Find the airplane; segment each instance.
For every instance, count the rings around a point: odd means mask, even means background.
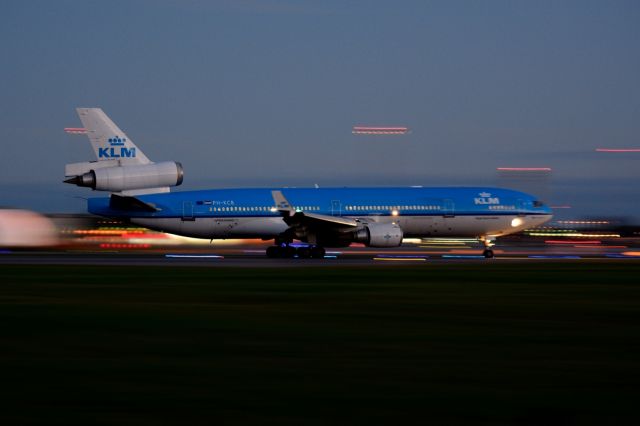
[[[552,216],[551,209],[534,196],[514,190],[488,187],[378,187],[344,188],[264,188],[219,189],[171,192],[169,188],[182,185],[184,175],[182,164],[172,161],[153,163],[133,142],[100,108],[76,108],[84,127],[73,131],[87,134],[98,161],[67,164],[65,168],[65,183],[110,192],[110,197],[88,199],[88,211],[95,215],[126,220],[133,224],[163,232],[204,239],[257,238],[274,241],[273,245],[267,248],[266,255],[272,258],[325,258],[325,248],[346,247],[353,243],[361,243],[369,247],[399,247],[404,238],[474,238],[484,245],[483,256],[489,258],[494,256],[492,247],[496,238],[546,223]]]

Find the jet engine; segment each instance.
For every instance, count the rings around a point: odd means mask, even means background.
[[[396,247],[401,245],[403,237],[403,232],[399,225],[392,223],[370,223],[357,230],[354,234],[354,241],[361,242],[370,247]]]
[[[162,162],[142,165],[132,165],[108,167],[97,167],[85,173],[67,179],[64,183],[68,183],[83,187],[89,187],[96,190],[115,192],[152,188],[179,186],[183,181],[184,172],[182,166],[179,162]]]

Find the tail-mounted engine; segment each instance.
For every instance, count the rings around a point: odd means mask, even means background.
[[[116,192],[178,186],[182,183],[184,174],[182,166],[179,162],[164,162],[139,165],[110,166],[104,162],[92,162],[71,164],[67,166],[66,176],[72,176],[63,182],[83,187],[89,187],[95,190]]]

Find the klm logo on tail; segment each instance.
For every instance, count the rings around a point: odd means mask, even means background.
[[[136,147],[129,148],[125,147],[126,138],[121,138],[117,136],[108,139],[109,147],[98,147],[98,158],[132,158],[136,157]]]
[[[109,144],[112,146],[124,146],[125,142],[126,142],[126,138],[121,138],[117,136],[116,136],[113,138],[108,139]]]

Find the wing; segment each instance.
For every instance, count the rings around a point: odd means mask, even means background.
[[[291,227],[295,227],[304,226],[312,228],[332,228],[337,229],[352,228],[356,228],[360,225],[357,220],[348,218],[333,216],[295,210],[281,192],[276,190],[271,192],[276,207],[283,217],[283,220]]]

